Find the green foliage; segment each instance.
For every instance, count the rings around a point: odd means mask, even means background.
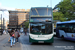
[[[70,2],[73,0],[62,0],[64,1],[60,2],[58,6],[58,8],[60,13],[61,11],[64,16],[64,18],[67,18],[67,20],[71,20],[75,18],[75,3]]]
[[[29,21],[25,22],[25,28],[28,28],[29,24]]]
[[[64,18],[64,14],[61,12],[54,12],[53,15],[53,19],[56,20],[65,21],[67,19]]]

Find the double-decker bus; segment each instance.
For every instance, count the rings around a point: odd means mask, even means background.
[[[61,22],[57,22],[56,27],[56,36],[59,38],[63,38],[63,39],[75,41],[75,20],[70,20],[72,21]]]
[[[30,18],[29,23],[29,41],[33,43],[53,43],[54,39],[53,38],[53,22],[52,24],[53,20],[52,9],[51,7],[32,7],[30,11],[30,15],[29,20]]]

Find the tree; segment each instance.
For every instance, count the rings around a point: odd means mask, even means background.
[[[58,6],[59,12],[62,12],[64,14],[64,18],[67,18],[67,20],[70,20],[75,18],[75,3],[72,3],[72,0],[62,0],[64,1],[60,2]]]
[[[65,21],[66,19],[65,17],[64,19],[64,14],[61,12],[54,12],[53,15],[53,19],[56,20]]]
[[[25,28],[28,28],[29,24],[29,21],[25,22]]]

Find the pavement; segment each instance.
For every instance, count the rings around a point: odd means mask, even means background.
[[[7,35],[4,34],[2,35],[0,35],[0,50],[21,50],[21,43],[19,42],[15,44],[15,46],[10,47],[10,42],[8,42],[9,36],[10,38],[9,34],[5,34]]]

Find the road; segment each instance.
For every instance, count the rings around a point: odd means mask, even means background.
[[[35,43],[30,43],[29,40],[29,36],[27,34],[27,36],[23,34],[22,33],[19,39],[19,43],[15,43],[17,44],[11,48],[10,45],[10,43],[8,43],[9,35],[4,35],[3,34],[3,39],[1,39],[2,36],[0,36],[0,46],[0,50],[75,50],[75,42],[64,40],[60,39],[56,37],[54,37],[54,43],[52,44],[48,44],[44,43],[46,44],[43,43],[39,44],[41,43],[37,43],[33,44]]]
[[[56,37],[54,37],[54,43],[52,44],[42,44],[38,43],[34,44],[33,43],[29,43],[29,36],[27,36],[21,35],[20,39],[21,45],[22,50],[75,50],[75,42],[70,41],[66,40],[63,40]]]

